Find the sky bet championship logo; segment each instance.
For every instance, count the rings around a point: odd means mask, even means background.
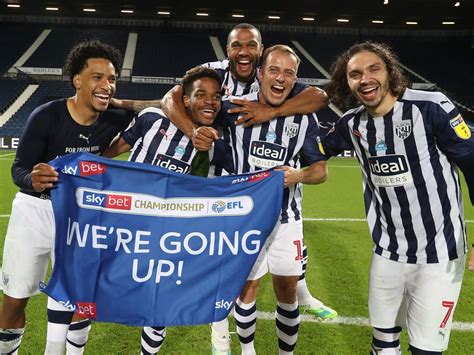
[[[100,210],[115,213],[121,213],[150,216],[190,218],[220,216],[236,216],[247,215],[253,210],[254,204],[253,200],[250,196],[222,197],[217,198],[195,197],[170,198],[166,199],[159,197],[145,194],[98,190],[81,187],[76,189],[76,199],[77,205],[81,208],[96,210]]]

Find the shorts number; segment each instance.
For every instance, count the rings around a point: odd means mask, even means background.
[[[454,307],[454,302],[450,301],[442,301],[442,306],[448,309],[445,316],[439,327],[442,328],[444,328],[449,319],[451,314]]]
[[[295,240],[297,241],[293,241],[293,243],[296,247],[297,251],[297,257],[296,255],[295,260],[300,261],[298,260],[303,260],[302,249],[302,244],[300,240]]]

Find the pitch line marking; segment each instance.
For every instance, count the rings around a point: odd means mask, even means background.
[[[330,320],[322,321],[310,315],[301,314],[300,317],[302,322],[308,322],[330,324],[357,325],[355,326],[370,326],[368,318],[360,317],[349,317],[339,316],[335,318]],[[470,322],[458,322],[454,321],[452,325],[452,330],[474,332],[474,323]],[[264,320],[275,320],[275,312],[265,312],[257,311],[257,318]]]
[[[368,221],[364,218],[303,218],[304,221],[309,221],[328,222],[364,222]],[[474,223],[474,220],[465,220],[465,223]]]
[[[17,154],[15,152],[13,153],[0,154],[0,157],[4,157],[9,156]]]

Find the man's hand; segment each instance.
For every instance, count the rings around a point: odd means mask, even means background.
[[[245,113],[234,123],[237,125],[243,124],[244,127],[248,127],[256,124],[266,122],[270,120],[276,116],[275,108],[266,104],[258,102],[250,101],[239,99],[231,99],[230,101],[234,104],[241,106],[234,108],[228,110],[228,113]]]
[[[283,166],[275,168],[275,170],[280,171],[284,171],[284,186],[285,188],[296,184],[300,182],[302,182],[303,174],[303,170],[299,169],[292,168],[288,166]]]
[[[58,180],[58,172],[55,171],[54,168],[45,163],[39,163],[34,166],[31,175],[32,185],[33,189],[37,192],[42,192],[46,189],[53,187],[53,183]]]
[[[209,151],[212,147],[213,141],[219,139],[218,131],[211,127],[205,126],[201,126],[193,131],[192,138],[192,142],[195,148],[199,151]]]

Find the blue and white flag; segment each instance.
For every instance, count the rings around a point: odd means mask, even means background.
[[[105,322],[113,322],[138,326],[165,326],[203,324],[224,319],[228,314],[244,283],[267,237],[271,232],[280,213],[283,190],[283,172],[265,171],[252,174],[227,176],[211,179],[179,174],[152,165],[112,160],[87,153],[74,153],[56,159],[49,163],[60,172],[58,185],[51,192],[56,223],[55,264],[48,286],[42,285],[44,292],[70,309],[86,317]]]

